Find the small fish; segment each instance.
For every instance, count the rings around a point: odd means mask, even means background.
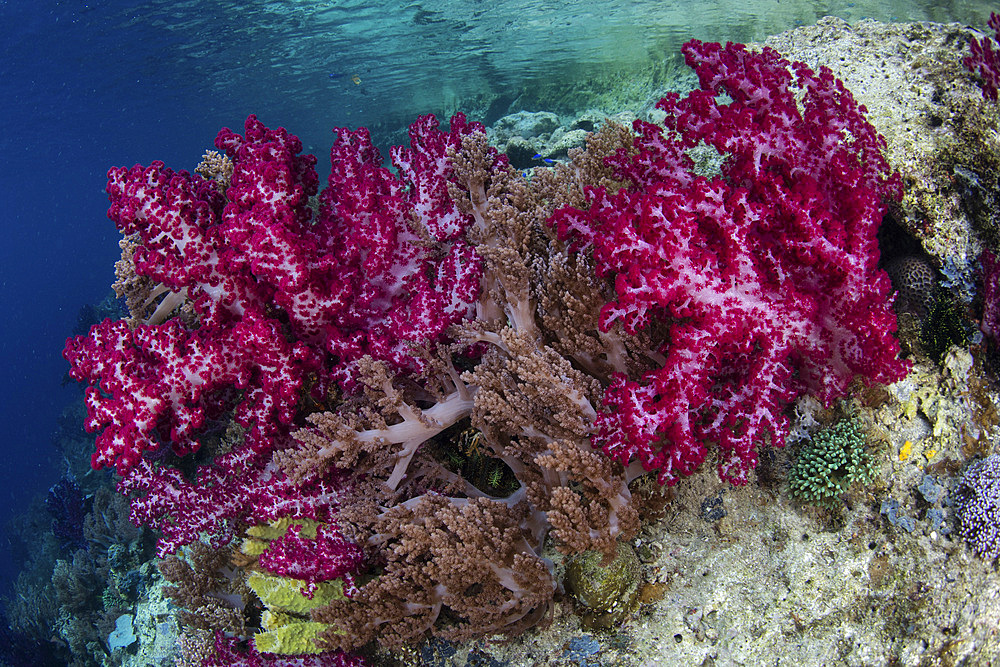
[[[533,159],[540,159],[546,163],[549,164],[554,164],[554,160],[548,158],[544,158],[540,153],[536,153],[533,157]]]

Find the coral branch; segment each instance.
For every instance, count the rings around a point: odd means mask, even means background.
[[[985,99],[996,101],[998,97],[998,86],[1000,86],[1000,54],[994,48],[994,41],[987,37],[980,39],[973,37],[970,41],[970,54],[963,61],[967,69],[979,75],[982,92]],[[1000,16],[992,12],[987,25],[994,30],[994,39],[1000,43]]]

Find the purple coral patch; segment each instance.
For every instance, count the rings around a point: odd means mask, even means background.
[[[960,525],[959,534],[967,540],[975,553],[985,559],[990,560],[1000,557],[1000,455],[993,454],[988,457],[969,466],[965,472],[956,490],[956,507]]]

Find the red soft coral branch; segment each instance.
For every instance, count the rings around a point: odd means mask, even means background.
[[[883,157],[884,141],[863,116],[864,110],[827,68],[816,74],[801,64],[791,66],[770,48],[755,54],[738,45],[723,46],[693,41],[683,47],[688,64],[697,70],[702,87],[683,98],[673,94],[660,101],[665,127],[637,121],[636,155],[621,153],[609,161],[631,186],[613,194],[601,188],[588,189],[589,210],[561,209],[550,220],[579,249],[591,246],[600,274],[614,279],[617,300],[602,308],[600,326],[605,331],[619,321],[630,334],[654,325],[668,327],[664,365],[635,380],[618,375],[605,394],[606,411],[599,416],[596,443],[624,465],[635,459],[669,485],[693,471],[706,457],[706,444],[715,443],[720,451],[719,475],[735,484],[744,483],[755,464],[757,442],[782,446],[789,424],[782,410],[798,395],[811,392],[827,403],[841,395],[855,375],[882,382],[901,378],[908,366],[899,360],[888,277],[879,269],[876,233],[889,200],[901,197],[901,184]],[[689,150],[698,145],[710,146],[725,158],[719,176],[697,176]]]
[[[190,331],[175,319],[157,326],[141,325],[131,330],[126,322],[107,320],[93,327],[89,335],[68,340],[64,355],[71,364],[70,376],[92,384],[85,393],[88,411],[87,430],[100,430],[91,464],[96,468],[114,465],[121,475],[137,464],[143,452],[158,449],[162,443],[169,443],[178,456],[198,450],[198,435],[208,418],[217,418],[231,408],[237,422],[248,428],[247,442],[259,451],[270,452],[272,438],[288,430],[305,376],[319,367],[319,360],[306,345],[288,343],[275,322],[249,313],[229,327],[206,326]]]
[[[344,484],[342,472],[330,471],[297,486],[268,462],[270,458],[244,445],[218,457],[209,465],[201,466],[193,479],[173,467],[155,464],[143,458],[121,478],[118,491],[132,497],[130,517],[133,522],[160,531],[157,553],[160,558],[175,552],[179,547],[198,540],[204,532],[213,547],[221,547],[237,537],[236,530],[242,523],[259,524],[284,518],[313,520],[333,524]],[[345,554],[353,553],[353,546],[343,541],[339,534],[331,532],[328,536],[331,540],[339,539]],[[345,571],[358,563],[343,561]],[[323,545],[332,548],[336,545],[328,539]],[[314,575],[313,580],[324,580]]]
[[[998,87],[1000,87],[1000,54],[994,48],[994,41],[987,37],[980,39],[972,38],[970,42],[970,54],[963,61],[967,69],[979,75],[983,97],[994,101],[998,99]],[[994,38],[1000,43],[1000,16],[995,13],[991,13],[988,26],[994,30]]]
[[[277,575],[298,579],[308,582],[303,592],[307,597],[312,598],[316,583],[337,579],[343,579],[345,595],[351,595],[355,590],[352,574],[363,561],[363,552],[359,546],[346,540],[335,525],[319,524],[316,528],[315,539],[301,536],[303,525],[294,524],[289,527],[284,535],[272,541],[258,560],[262,568]]]
[[[411,148],[394,147],[391,158],[399,173],[398,178],[385,167],[365,128],[353,131],[337,127],[339,138],[330,153],[335,167],[320,198],[321,211],[317,224],[335,258],[334,282],[351,297],[329,315],[323,327],[329,350],[343,357],[348,365],[366,353],[389,362],[395,369],[410,372],[422,367],[410,349],[411,344],[438,338],[448,326],[473,314],[482,272],[480,258],[463,236],[472,218],[460,212],[447,193],[452,171],[447,155],[449,149],[460,150],[462,136],[484,130],[479,123],[467,123],[462,113],[452,117],[449,133],[440,132],[433,116],[421,116],[410,128]],[[494,168],[503,169],[507,161],[498,157]],[[343,373],[338,378],[351,382]]]
[[[421,366],[408,344],[434,340],[450,325],[471,314],[479,289],[482,262],[461,235],[471,222],[449,199],[447,149],[460,147],[462,135],[483,129],[457,115],[448,134],[439,131],[433,117],[420,118],[411,129],[413,148],[393,151],[401,176],[397,178],[384,168],[365,131],[339,130],[341,138],[331,153],[335,166],[315,225],[307,199],[318,190],[313,156],[300,156],[301,142],[283,129],[269,130],[251,115],[243,137],[225,128],[215,142],[233,158],[234,172],[224,200],[206,179],[165,168],[161,163],[109,171],[110,216],[122,232],[140,236],[134,259],[136,272],[190,297],[199,320],[189,328],[176,320],[129,329],[124,323],[102,322],[87,335],[70,339],[65,347],[73,378],[102,387],[88,392],[89,429],[101,430],[94,467],[114,464],[122,474],[135,464],[143,452],[170,441],[179,455],[193,451],[206,414],[233,409],[257,450],[267,450],[272,437],[286,433],[307,375],[318,398],[333,378],[349,384],[351,364],[366,353],[387,361],[397,370],[414,371]]]

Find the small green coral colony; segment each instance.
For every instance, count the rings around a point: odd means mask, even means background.
[[[789,474],[789,485],[793,496],[820,506],[832,507],[840,496],[854,485],[871,483],[875,476],[875,465],[866,447],[863,430],[857,422],[851,419],[843,419],[832,426],[817,433],[801,448]]]
[[[638,608],[641,579],[641,567],[633,549],[628,543],[618,542],[617,555],[611,563],[604,565],[602,553],[595,551],[585,551],[568,559],[565,577],[566,587],[577,602],[583,627],[592,630],[606,630],[620,624]]]

